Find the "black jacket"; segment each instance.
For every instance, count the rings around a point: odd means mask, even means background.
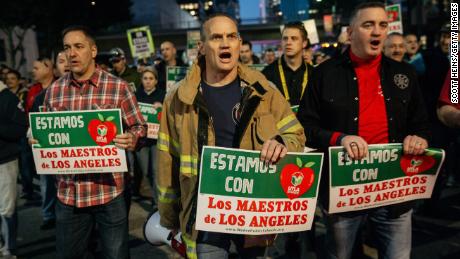
[[[286,64],[285,60],[281,56],[282,65],[290,97],[289,103],[292,105],[299,105],[301,97],[303,78],[305,70],[307,68],[308,78],[310,82],[313,68],[311,65],[303,63],[296,71],[292,71],[292,69]],[[282,84],[280,77],[280,74],[278,66],[278,60],[274,60],[276,61],[264,68],[262,72],[268,80],[272,82],[280,91],[286,97]]]
[[[27,119],[18,98],[5,87],[3,88],[0,84],[0,164],[2,164],[13,160],[17,158],[20,150],[19,143],[20,138],[25,137],[27,129]]]
[[[130,90],[132,90],[133,93],[135,93],[140,86],[141,88],[141,74],[137,72],[137,70],[128,66],[126,66],[126,68],[120,76],[119,74],[114,71],[113,70],[115,76],[119,77],[127,82]]]
[[[167,69],[166,71],[167,66],[165,61],[163,60],[155,67],[158,73],[158,85],[157,83],[158,88],[162,89],[166,91],[167,75]],[[176,66],[183,66],[185,65],[183,61],[181,59],[177,58],[176,59]]]
[[[304,97],[301,102],[297,116],[305,130],[307,141],[307,146],[317,148],[326,153],[334,132],[349,135],[358,135],[359,105],[358,82],[347,50],[343,55],[326,61],[316,68],[313,72]],[[408,64],[394,61],[382,55],[380,76],[387,114],[388,130],[388,138],[390,143],[402,143],[407,135],[416,135],[430,140],[430,133],[427,113],[419,87],[415,70]],[[398,216],[411,208],[408,203],[392,205],[394,215]],[[323,186],[328,184],[328,163],[325,162],[322,181]],[[322,196],[322,201],[328,203],[328,197]]]

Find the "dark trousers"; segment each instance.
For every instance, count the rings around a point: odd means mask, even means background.
[[[128,223],[127,208],[125,203],[124,194],[122,194],[106,204],[84,208],[77,208],[66,205],[59,201],[56,204],[56,238],[57,258],[62,259],[79,258],[90,258],[88,247],[90,237],[94,224],[97,224],[102,250],[102,258],[113,259],[125,259],[129,257],[128,238]]]

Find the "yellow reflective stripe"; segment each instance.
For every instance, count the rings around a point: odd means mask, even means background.
[[[294,120],[296,120],[296,118],[294,114],[292,114],[284,118],[280,121],[276,125],[278,129],[281,129],[282,128],[289,123]]]
[[[294,120],[292,121],[281,128],[279,130],[281,133],[294,132],[302,128],[301,127],[300,123],[296,120]]]
[[[182,174],[186,174],[197,175],[198,161],[198,159],[199,158],[188,155],[181,155],[180,158],[180,171]]]
[[[166,198],[160,195],[158,197],[158,201],[162,203],[168,204],[172,204],[177,202],[177,199],[172,199]]]
[[[186,155],[181,155],[180,157],[181,161],[188,162],[192,162],[197,163],[198,158],[196,156]]]
[[[302,128],[301,124],[297,122],[296,124],[291,127],[285,130],[287,131],[284,132],[294,132],[302,129]]]
[[[185,167],[181,166],[180,169],[180,173],[185,174],[193,175],[196,176],[197,174],[197,169],[195,168],[189,167]]]
[[[179,144],[168,136],[168,135],[162,132],[160,132],[158,137],[157,144],[157,149],[161,151],[169,152],[174,155],[177,156],[178,154]],[[171,144],[173,148],[171,148],[170,150]]]
[[[302,129],[302,127],[301,125],[294,114],[291,114],[283,119],[279,122],[277,123],[277,127],[281,134],[286,133],[290,133],[295,132]]]
[[[157,143],[157,149],[162,151],[169,152],[169,147],[167,145],[159,143]]]
[[[158,136],[157,145],[163,145],[167,146],[172,145],[177,151],[179,148],[179,143],[175,140],[171,138],[170,137],[170,136],[163,132],[160,132]]]
[[[178,197],[175,190],[174,189],[161,187],[157,185],[158,193],[158,200],[163,203],[172,203],[177,202],[178,198]]]
[[[187,259],[197,259],[196,248],[196,242],[188,238],[184,235],[181,236],[181,237],[184,242],[186,246],[186,249]]]

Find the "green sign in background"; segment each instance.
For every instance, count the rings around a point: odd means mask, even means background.
[[[143,115],[146,122],[149,123],[158,124],[160,123],[158,119],[158,112],[159,114],[162,110],[162,107],[153,108],[155,107],[151,104],[143,103],[139,102],[138,105],[142,115]],[[152,112],[146,112],[147,110]],[[152,109],[156,110],[154,111],[154,113]]]
[[[384,163],[378,164],[379,163],[370,164],[358,162],[358,163],[353,162],[351,165],[338,166],[339,152],[347,152],[343,147],[330,147],[329,150],[331,182],[331,186],[333,187],[349,185],[370,183],[402,177],[406,176],[406,175],[401,168],[400,163],[400,159],[403,152],[401,144],[390,144],[386,145],[369,145],[369,150],[379,151],[397,149],[398,159]],[[371,180],[364,180],[357,182],[353,182],[353,170],[358,169],[374,169],[378,167],[378,175],[377,179]],[[427,171],[421,172],[417,175],[435,175],[443,159],[443,150],[431,148],[427,150],[435,160],[434,165],[429,169]]]
[[[100,120],[100,115],[105,119],[103,120],[111,119],[111,122],[115,124],[117,129],[117,135],[122,133],[121,120],[121,111],[118,109],[112,109],[108,110],[80,111],[58,112],[33,112],[29,113],[30,124],[33,138],[39,141],[39,148],[53,148],[70,147],[93,146],[98,146],[91,137],[88,131],[88,125],[92,119]],[[36,117],[50,117],[54,119],[56,117],[64,117],[67,116],[82,116],[83,127],[79,128],[50,128],[39,130],[37,128]],[[69,133],[70,144],[51,145],[49,141],[49,133],[62,134]]]
[[[167,67],[167,80],[169,81],[173,81],[178,82],[184,78],[189,68],[185,66],[169,66],[171,67]]]
[[[255,158],[260,157],[260,152],[255,152],[243,150],[212,147],[203,147],[202,160],[200,187],[200,193],[205,194],[210,194],[228,196],[252,198],[288,198],[281,187],[280,178],[280,174],[283,167],[288,164],[297,164],[296,159],[299,157],[303,165],[309,162],[314,162],[313,169],[315,177],[314,182],[309,190],[298,198],[309,198],[316,197],[317,190],[320,174],[322,159],[322,154],[314,153],[303,153],[287,154],[284,158],[277,163],[277,172],[272,174],[268,173],[242,172],[237,172],[226,170],[211,169],[211,153],[228,154],[237,156],[243,156]],[[232,193],[225,192],[225,181],[228,176],[250,179],[254,179],[253,190],[253,194],[230,192]],[[233,168],[236,165],[237,159],[233,161]]]

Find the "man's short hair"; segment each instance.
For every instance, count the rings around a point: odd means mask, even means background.
[[[86,26],[80,25],[74,25],[64,29],[62,32],[62,38],[64,38],[66,34],[70,32],[79,31],[83,33],[90,41],[90,43],[94,44],[95,46],[95,40],[94,35],[91,29]]]
[[[396,36],[404,37],[403,34],[402,34],[399,32],[392,32],[388,34],[387,37],[387,38],[391,37]]]
[[[238,22],[231,16],[227,14],[223,13],[214,13],[207,17],[205,21],[203,22],[201,27],[200,34],[201,41],[206,41],[206,27],[208,22],[212,19],[218,17],[225,17],[233,21],[235,25],[237,28],[238,30]]]
[[[288,28],[291,28],[298,29],[300,32],[304,41],[308,41],[308,33],[305,28],[304,25],[304,23],[300,21],[293,21],[295,22],[290,22],[284,25],[284,27],[282,33],[284,33],[284,30]]]
[[[275,52],[272,48],[268,48],[264,51],[265,53],[270,52]]]
[[[44,66],[45,64],[45,67],[49,68],[53,68],[54,63],[53,62],[50,58],[46,57],[40,57],[35,61],[37,61],[43,64]]]
[[[357,17],[358,14],[360,10],[371,8],[380,8],[384,10],[385,12],[385,4],[381,2],[366,2],[359,4],[352,12],[350,16],[350,25],[353,24],[353,23]]]
[[[11,69],[5,74],[14,74],[18,80],[21,79],[21,73],[20,75],[19,71],[12,69]]]
[[[252,50],[252,43],[250,41],[244,40],[242,41],[242,45],[248,45],[250,50]]]
[[[410,36],[414,36],[418,42],[419,38],[416,33],[410,32],[408,33],[407,33],[403,36],[405,37]]]
[[[173,42],[166,40],[168,41],[163,41],[160,45],[160,46],[166,43],[172,44],[170,45],[174,48],[176,48],[174,43]]]

